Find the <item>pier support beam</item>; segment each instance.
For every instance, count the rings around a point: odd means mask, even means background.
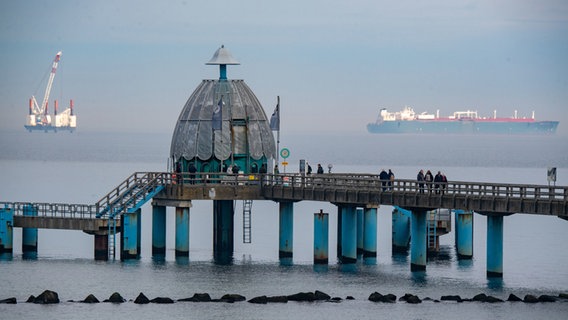
[[[363,254],[364,238],[364,231],[365,227],[364,222],[364,212],[362,208],[356,208],[357,222],[357,258],[358,260],[362,258]]]
[[[364,214],[364,218],[363,253],[363,259],[365,264],[376,264],[377,256],[377,207],[369,207],[369,206],[365,208]]]
[[[293,202],[279,202],[279,257],[280,259],[293,257]]]
[[[322,211],[321,209],[319,213],[314,213],[314,264],[328,264],[328,258],[329,236],[329,214]]]
[[[107,261],[109,258],[109,235],[106,233],[94,234],[94,235],[94,259],[98,261]]]
[[[341,224],[341,253],[340,262],[343,264],[349,264],[356,263],[357,259],[357,218],[356,207],[349,206],[342,207],[341,215],[342,219]]]
[[[214,239],[213,243],[214,259],[217,264],[230,264],[233,258],[234,244],[234,207],[233,200],[214,200],[213,203],[214,218],[213,225],[214,230],[213,231]]]
[[[38,237],[38,232],[37,228],[22,228],[22,252],[24,258],[29,258],[33,259],[37,257]],[[23,216],[38,216],[37,208],[31,205],[25,205],[23,209]]]
[[[175,257],[189,257],[189,244],[190,239],[189,235],[190,225],[190,207],[175,207]],[[232,226],[231,229],[231,234],[230,236],[232,240]],[[231,242],[231,256],[232,254],[232,241]]]
[[[411,237],[410,229],[411,221],[411,211],[403,209],[399,207],[394,207],[392,214],[392,253],[402,253],[406,254],[409,248]]]
[[[121,245],[121,260],[136,259],[140,258],[141,226],[141,209],[138,209],[134,212],[130,213],[124,213],[121,217],[122,232]]]
[[[0,254],[6,253],[11,255],[13,252],[13,210],[9,208],[0,208]]]
[[[427,253],[427,226],[426,222],[427,218],[427,211],[413,210],[411,217],[411,271],[426,271]]]
[[[487,277],[496,277],[503,278],[503,215],[495,214],[488,214],[487,217]]]
[[[473,228],[474,216],[473,211],[454,210],[455,216],[455,243],[457,254],[457,259],[473,259]]]
[[[152,257],[164,257],[166,252],[166,207],[164,206],[153,204],[152,207]]]

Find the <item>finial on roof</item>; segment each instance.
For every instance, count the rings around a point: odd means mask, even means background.
[[[210,61],[205,64],[210,65],[219,65],[220,73],[219,80],[227,80],[227,70],[226,65],[239,65],[240,63],[235,59],[233,57],[229,51],[222,45],[214,54]]]

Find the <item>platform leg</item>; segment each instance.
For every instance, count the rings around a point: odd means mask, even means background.
[[[140,256],[139,248],[140,248],[139,240],[141,235],[140,234],[140,216],[141,210],[139,209],[134,212],[130,213],[124,213],[121,217],[122,230],[121,237],[121,260],[138,259]]]
[[[23,257],[27,259],[33,259],[37,258],[38,246],[38,228],[22,228],[22,249]],[[37,208],[31,205],[25,205],[23,209],[23,216],[38,216]]]
[[[190,207],[176,207],[175,212],[175,257],[188,257],[189,255],[190,236],[189,232],[190,228]]]
[[[377,207],[366,207],[364,213],[364,232],[363,259],[365,264],[376,264],[377,256]]]
[[[9,208],[0,208],[0,254],[13,254],[13,210]]]
[[[457,254],[458,259],[473,259],[473,229],[474,215],[472,211],[455,210],[455,223],[456,243],[455,243]]]
[[[156,257],[165,256],[166,250],[166,206],[154,205],[152,207],[152,256]]]
[[[503,215],[487,215],[487,277],[503,277]]]
[[[293,202],[280,202],[279,205],[279,257],[280,259],[284,258],[288,259],[293,257]]]
[[[322,211],[314,214],[314,264],[328,264],[329,233],[329,214]]]
[[[427,213],[426,211],[412,211],[411,220],[411,271],[422,271],[426,270],[427,254],[427,227],[426,223]]]
[[[398,207],[394,207],[392,214],[392,253],[408,253],[411,237],[411,212],[407,210]]]
[[[234,247],[234,207],[233,200],[214,200],[213,203],[214,216],[213,229],[214,241],[213,246],[215,263],[220,264],[228,264],[232,263]]]
[[[342,215],[341,242],[342,247],[340,263],[344,264],[349,264],[356,263],[357,259],[357,220],[356,207],[346,206],[342,208]]]

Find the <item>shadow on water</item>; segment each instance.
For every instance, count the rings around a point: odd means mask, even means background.
[[[415,285],[417,285],[422,286],[427,285],[427,276],[426,271],[414,271],[412,272],[411,273],[411,279]]]
[[[11,253],[0,253],[0,261],[12,261],[13,259],[13,254]]]
[[[329,270],[329,265],[327,264],[314,264],[313,267],[313,271],[317,273],[327,273]]]
[[[279,264],[282,266],[293,266],[293,258],[289,257],[281,257],[283,258],[279,258]]]
[[[487,280],[487,287],[490,289],[501,289],[504,287],[504,283],[503,278],[499,277],[488,277]]]
[[[458,269],[464,269],[462,270],[471,269],[473,266],[473,259],[457,259],[457,263]]]
[[[232,252],[226,252],[228,253],[221,252],[220,253],[214,254],[214,263],[218,265],[232,265],[233,263],[233,256]]]
[[[393,265],[400,266],[404,266],[409,264],[408,257],[408,253],[393,253],[392,255],[392,259]]]
[[[38,256],[38,254],[39,253],[31,251],[33,252],[23,252],[22,257],[23,260],[37,260]]]
[[[339,265],[339,269],[341,272],[348,273],[357,273],[358,271],[358,269],[357,264],[353,263],[349,263],[347,264],[341,264]]]

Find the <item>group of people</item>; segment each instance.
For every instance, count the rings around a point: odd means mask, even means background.
[[[424,193],[425,189],[425,183],[427,186],[428,192],[432,192],[432,187],[434,187],[435,193],[438,194],[442,193],[445,191],[447,184],[447,179],[445,175],[439,171],[437,173],[434,177],[429,169],[426,173],[421,169],[417,175],[417,179],[420,193]]]
[[[392,190],[392,183],[394,180],[395,176],[391,169],[388,169],[388,174],[383,168],[379,174],[379,178],[382,182],[381,183],[384,191],[388,190]]]
[[[312,173],[312,168],[308,162],[306,162],[306,173],[307,175],[311,175]],[[317,168],[317,174],[323,174],[324,172],[324,170],[320,163],[319,165],[318,163]]]

